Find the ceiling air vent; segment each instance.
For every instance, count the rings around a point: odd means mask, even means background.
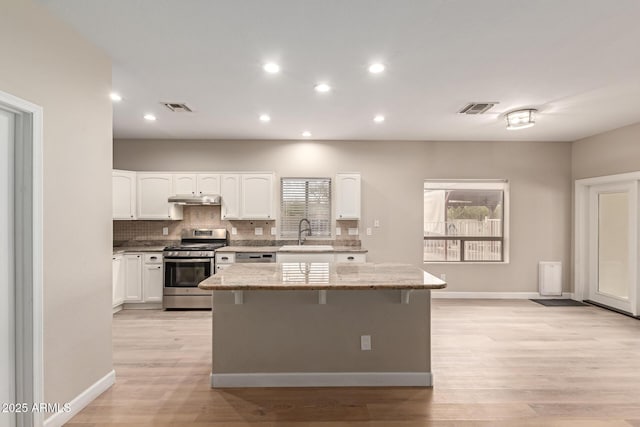
[[[173,112],[192,112],[192,111],[186,104],[182,103],[174,103],[162,102],[163,105]]]
[[[459,113],[464,114],[474,115],[478,114],[482,114],[484,113],[497,104],[497,102],[473,102],[475,103],[470,103],[460,110]]]

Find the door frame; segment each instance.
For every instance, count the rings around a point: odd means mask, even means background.
[[[590,204],[590,189],[595,186],[610,184],[632,184],[632,193],[629,199],[631,213],[635,212],[637,217],[639,211],[638,202],[638,183],[640,179],[640,172],[627,173],[576,180],[574,190],[574,298],[581,301],[589,299],[589,287],[592,271],[590,260],[593,243],[590,228],[593,208]],[[638,279],[640,277],[638,269],[639,265],[637,257],[640,241],[638,220],[630,222],[630,233],[635,240],[635,244],[630,242],[630,256],[631,260],[630,273],[631,288],[630,293],[630,302],[633,315],[638,315],[640,293]]]
[[[14,197],[15,293],[16,381],[16,401],[32,404],[44,402],[43,339],[43,111],[42,107],[0,90],[0,107],[15,113],[14,180]],[[43,414],[36,411],[17,418],[17,427],[43,426]]]

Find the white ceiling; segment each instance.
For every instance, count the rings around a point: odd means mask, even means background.
[[[113,86],[125,99],[114,106],[114,136],[126,138],[301,139],[301,131],[309,129],[314,139],[407,140],[572,140],[640,121],[640,1],[636,0],[274,0],[38,0],[111,55],[113,63]],[[540,109],[536,127],[517,131],[506,131],[503,113],[525,106]],[[483,116],[467,116],[456,113],[469,101],[499,101],[498,105]],[[160,101],[185,102],[194,109],[194,114],[172,113],[160,105]],[[283,71],[277,75],[269,75],[260,68],[266,61],[278,61]],[[382,75],[371,75],[366,69],[372,61],[383,61],[388,68]],[[335,90],[327,94],[313,92],[315,82],[328,81]],[[156,113],[157,122],[147,122],[142,118],[146,112]],[[273,117],[268,125],[257,120],[262,112]],[[387,117],[380,125],[371,120],[379,112]]]

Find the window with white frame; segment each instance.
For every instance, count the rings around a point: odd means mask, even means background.
[[[508,198],[508,182],[504,180],[424,180],[424,245],[423,256],[424,262],[507,262]]]
[[[324,238],[331,237],[331,178],[281,178],[281,199],[280,232],[280,238],[298,238],[299,223],[303,219],[308,219],[311,226],[311,237],[317,237]]]

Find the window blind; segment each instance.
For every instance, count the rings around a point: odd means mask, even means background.
[[[308,219],[311,225],[312,237],[331,237],[330,223],[331,219],[331,178],[281,178],[281,201],[280,234],[282,238],[298,238],[298,229],[300,220],[304,218]]]

